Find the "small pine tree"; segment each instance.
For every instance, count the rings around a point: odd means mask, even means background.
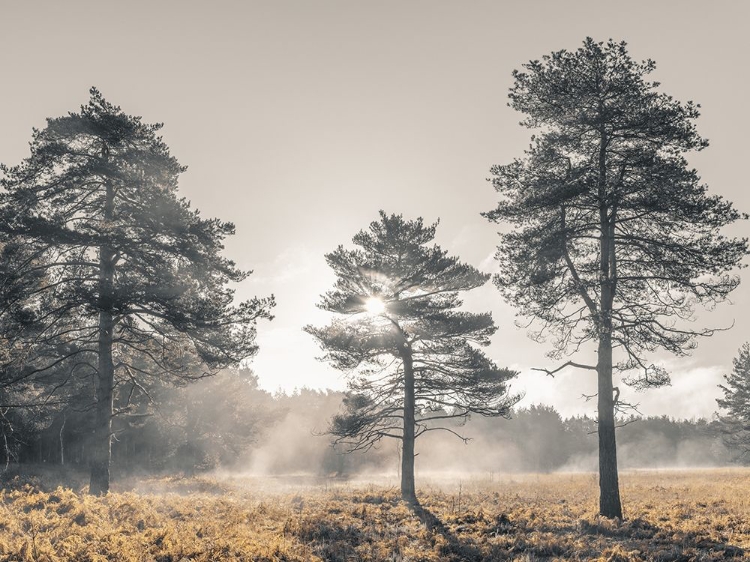
[[[467,419],[471,414],[506,416],[519,397],[509,394],[507,383],[517,373],[497,366],[475,346],[487,346],[496,328],[489,312],[477,314],[458,310],[462,303],[459,294],[483,285],[490,277],[446,254],[438,245],[429,245],[434,238],[437,224],[424,225],[422,219],[407,221],[400,215],[388,215],[381,210],[379,220],[353,237],[356,250],[347,250],[340,246],[325,258],[337,277],[334,289],[323,296],[320,307],[338,316],[329,326],[322,328],[308,326],[304,329],[318,340],[334,367],[347,373],[349,390],[344,401],[345,411],[333,419],[330,432],[351,450],[368,449],[383,438],[396,438],[402,443],[401,494],[405,501],[416,505],[414,474],[415,439],[426,432],[438,430],[456,431],[441,424],[448,419]]]
[[[750,343],[745,343],[740,349],[737,356],[733,361],[733,369],[731,373],[724,375],[725,384],[719,386],[724,394],[724,399],[717,399],[718,406],[726,411],[726,415],[720,418],[725,444],[739,453],[741,459],[747,458],[750,453]]]

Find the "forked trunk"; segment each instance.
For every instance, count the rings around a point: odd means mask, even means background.
[[[404,371],[404,391],[403,444],[401,474],[401,495],[403,500],[412,505],[417,505],[415,486],[414,468],[415,418],[415,398],[413,365],[411,351],[406,345],[402,355]]]

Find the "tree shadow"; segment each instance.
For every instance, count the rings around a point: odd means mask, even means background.
[[[733,545],[724,537],[712,535],[705,530],[681,531],[667,527],[663,528],[638,518],[621,521],[581,521],[564,524],[539,520],[532,522],[521,520],[512,522],[505,514],[490,517],[468,513],[449,525],[420,503],[409,504],[409,508],[432,534],[432,543],[443,560],[454,562],[471,562],[505,560],[521,556],[529,556],[535,559],[575,559],[598,556],[603,550],[609,550],[613,561],[631,560],[625,553],[640,552],[643,560],[657,560],[661,562],[686,562],[690,560],[735,560],[746,559],[747,553],[743,548]],[[475,543],[478,536],[482,542]]]
[[[87,470],[76,465],[65,465],[27,463],[11,465],[7,470],[0,473],[0,487],[7,489],[21,489],[26,487],[45,492],[50,492],[59,487],[67,488],[80,491],[88,485],[88,479],[89,475]]]
[[[654,560],[675,561],[702,559],[744,559],[747,553],[743,548],[731,544],[722,537],[718,538],[713,537],[705,530],[688,531],[678,530],[667,527],[662,528],[640,518],[622,520],[616,525],[612,525],[582,520],[576,530],[582,536],[606,537],[612,544],[618,544],[628,550],[640,550],[648,553]]]
[[[442,546],[440,554],[447,560],[454,560],[472,562],[480,562],[486,560],[486,554],[474,545],[467,541],[463,541],[434,514],[428,509],[417,502],[414,503],[408,503],[409,507],[412,511],[423,523],[426,527],[433,535],[438,534],[444,538],[447,543]]]

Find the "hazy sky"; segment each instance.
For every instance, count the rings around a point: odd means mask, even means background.
[[[714,192],[728,197],[743,211],[750,211],[746,169],[750,123],[748,77],[750,3],[739,1],[528,1],[524,2],[358,1],[175,1],[111,2],[0,0],[0,70],[0,161],[13,165],[27,155],[32,128],[87,103],[89,86],[96,85],[108,100],[149,122],[165,122],[163,134],[174,155],[190,169],[181,177],[181,190],[203,214],[235,222],[238,234],[227,243],[227,255],[255,274],[237,291],[242,296],[277,294],[276,320],[259,325],[261,352],[252,364],[264,388],[289,390],[299,386],[344,388],[342,375],[313,359],[320,352],[301,326],[328,320],[314,305],[334,281],[322,257],[376,219],[379,209],[440,222],[436,240],[446,249],[486,271],[492,271],[496,228],[478,215],[497,202],[488,178],[490,165],[509,162],[527,147],[530,132],[518,126],[521,116],[505,105],[513,68],[556,49],[577,49],[585,38],[627,40],[634,59],[654,58],[662,90],[683,101],[693,99],[704,107],[697,127],[712,145],[690,160]],[[735,327],[702,342],[691,358],[655,357],[673,370],[673,388],[624,395],[649,415],[706,416],[716,410],[717,386],[740,345],[750,338],[750,278],[733,295],[734,304],[709,313],[698,310],[698,324]],[[514,388],[527,392],[525,404],[543,401],[565,414],[594,412],[595,404],[579,397],[596,389],[592,372],[566,371],[553,380],[529,369],[553,364],[543,356],[548,347],[531,342],[514,324],[514,314],[489,284],[465,299],[472,311],[492,310],[499,329],[489,353],[499,363],[523,371]],[[729,233],[744,236],[750,234],[747,221]]]

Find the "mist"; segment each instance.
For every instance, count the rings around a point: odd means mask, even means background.
[[[530,405],[515,409],[509,419],[473,417],[464,424],[454,422],[444,427],[450,431],[430,431],[419,437],[416,444],[416,475],[442,473],[488,476],[497,473],[595,472],[597,468],[597,440],[595,419],[586,416],[562,417],[552,406]],[[348,452],[343,446],[334,446],[331,435],[326,433],[331,417],[339,412],[344,394],[340,392],[300,389],[289,394],[263,395],[266,417],[255,421],[259,431],[244,452],[222,468],[232,474],[263,476],[306,475],[329,478],[398,477],[400,440],[384,438],[367,452]],[[731,465],[734,457],[723,443],[719,423],[714,420],[699,419],[683,420],[663,416],[622,418],[618,422],[619,465],[622,469],[713,467]],[[248,404],[247,412],[259,411]],[[258,397],[264,393],[256,389]]]
[[[341,391],[301,389],[288,393],[269,393],[258,386],[258,377],[249,370],[226,370],[215,376],[184,385],[171,385],[155,380],[148,388],[148,395],[137,396],[137,407],[130,416],[116,418],[112,455],[112,471],[117,475],[211,474],[229,476],[306,477],[317,479],[398,479],[401,441],[385,438],[365,452],[348,452],[343,446],[335,446],[327,431],[331,417],[340,411],[344,395]],[[597,466],[596,420],[587,416],[562,417],[552,406],[530,405],[514,409],[509,419],[476,417],[463,424],[454,421],[444,426],[448,431],[430,431],[416,439],[416,477],[439,474],[487,477],[502,473],[596,472]],[[712,467],[731,465],[735,459],[723,442],[719,421],[702,419],[683,420],[664,417],[626,418],[618,420],[618,463],[621,469]],[[84,430],[90,412],[79,410],[79,401],[47,409],[45,416],[25,416],[12,421],[15,429],[3,463],[32,463],[86,470],[90,434]]]

